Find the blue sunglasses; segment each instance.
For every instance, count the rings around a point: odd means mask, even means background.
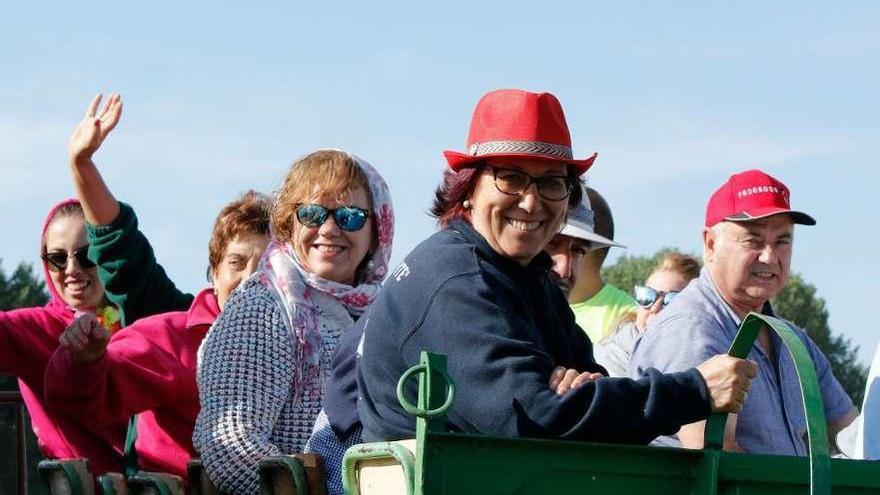
[[[370,214],[367,210],[358,207],[348,206],[332,209],[316,204],[299,204],[296,208],[297,219],[304,225],[308,227],[315,228],[319,227],[324,224],[332,213],[336,225],[342,230],[350,232],[360,230],[365,224]]]
[[[680,291],[672,291],[668,292],[658,291],[650,287],[637,285],[634,288],[634,299],[638,305],[646,309],[652,307],[658,299],[662,298],[662,307],[667,307],[678,294]]]

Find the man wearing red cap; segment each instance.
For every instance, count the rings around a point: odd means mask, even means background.
[[[743,318],[751,311],[776,316],[769,302],[785,285],[789,275],[794,229],[794,224],[811,225],[817,223],[810,215],[790,209],[790,190],[780,181],[759,170],[750,170],[734,175],[711,196],[707,207],[704,231],[704,267],[699,278],[692,282],[648,327],[632,356],[630,374],[638,377],[650,367],[668,373],[686,369],[719,352],[726,352]],[[806,428],[799,383],[793,362],[777,336],[764,327],[748,357],[760,367],[740,413],[731,417],[725,437],[725,448],[760,453],[806,456],[805,432]],[[832,373],[829,362],[805,332],[792,326],[808,348],[817,371],[832,446],[837,433],[858,415],[852,402]],[[661,444],[680,442],[686,447],[702,448],[705,421],[682,426],[676,438],[662,436]]]

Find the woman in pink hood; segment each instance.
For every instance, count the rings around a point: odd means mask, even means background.
[[[120,469],[125,426],[124,420],[96,426],[89,418],[65,415],[47,405],[44,399],[44,372],[62,333],[73,322],[77,312],[95,312],[107,304],[104,289],[98,277],[95,265],[85,256],[88,248],[82,207],[78,201],[71,199],[59,203],[51,209],[44,222],[40,244],[40,252],[47,287],[51,297],[49,303],[42,307],[24,308],[0,313],[0,373],[15,375],[19,380],[19,386],[43,455],[50,458],[88,458],[93,469],[104,471]]]
[[[217,218],[208,248],[211,286],[200,291],[195,297],[179,294],[156,261],[146,237],[138,230],[134,210],[128,205],[118,202],[104,183],[92,157],[120,118],[122,103],[119,95],[111,95],[104,110],[96,117],[100,95],[95,98],[71,137],[69,148],[74,184],[90,224],[88,230],[102,280],[107,284],[108,297],[119,303],[127,325],[123,331],[112,333],[91,313],[78,318],[60,337],[61,346],[53,355],[45,375],[45,394],[50,404],[72,415],[92,418],[93,422],[112,424],[137,414],[137,438],[134,445],[140,470],[168,472],[186,477],[186,462],[196,455],[192,440],[193,428],[200,408],[196,379],[197,350],[233,290],[253,272],[269,240],[269,198],[250,190],[223,208]],[[132,323],[131,318],[145,316]]]

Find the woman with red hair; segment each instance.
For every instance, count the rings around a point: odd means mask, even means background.
[[[418,362],[421,350],[447,354],[449,374],[456,384],[456,399],[445,415],[447,430],[507,437],[536,437],[646,444],[658,435],[707,416],[710,411],[736,411],[754,368],[752,363],[721,355],[685,372],[662,375],[656,372],[641,380],[595,378],[603,369],[594,362],[591,343],[580,329],[560,289],[548,277],[552,261],[543,248],[561,228],[569,208],[580,203],[578,177],[592,165],[595,155],[582,160],[573,157],[569,132],[559,101],[552,94],[500,89],[484,95],[474,111],[466,152],[445,151],[449,168],[437,192],[433,210],[442,229],[416,247],[390,277],[366,318],[361,318],[353,331],[363,331],[357,368],[359,399],[356,406],[367,442],[413,437],[415,422],[397,400],[397,378]],[[560,367],[575,371],[577,384],[561,395],[547,385],[555,368]],[[406,396],[416,397],[415,382],[406,385]]]

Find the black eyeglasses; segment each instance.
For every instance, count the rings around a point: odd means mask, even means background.
[[[659,291],[647,286],[636,285],[634,288],[634,297],[637,304],[646,309],[652,307],[659,298],[662,298],[662,307],[667,307],[678,294],[680,291],[671,291],[667,292]]]
[[[495,186],[501,193],[512,195],[519,195],[523,193],[534,183],[537,187],[539,194],[545,199],[553,201],[563,200],[569,196],[573,188],[573,184],[566,175],[546,175],[539,177],[534,177],[524,172],[513,169],[490,167],[493,172]]]
[[[68,261],[71,256],[68,252],[62,251],[53,251],[41,255],[41,259],[45,261],[50,271],[57,272],[62,272],[67,268]],[[83,270],[93,268],[97,265],[87,257],[88,246],[84,246],[73,251],[72,256]]]
[[[296,208],[297,219],[305,226],[314,228],[319,227],[324,224],[328,217],[332,214],[336,224],[342,230],[351,232],[359,230],[365,225],[366,221],[370,214],[367,210],[358,207],[348,206],[332,209],[316,204],[299,204]]]

